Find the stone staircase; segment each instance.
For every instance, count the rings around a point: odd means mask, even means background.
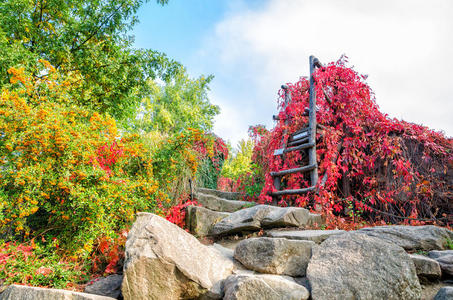
[[[295,207],[277,207],[269,205],[258,205],[254,202],[240,201],[240,197],[239,193],[226,192],[210,189],[202,188],[198,188],[195,194],[196,200],[203,206],[189,206],[186,215],[186,223],[192,233],[199,237],[211,236],[209,237],[219,238],[234,234],[240,234],[266,230],[288,228],[298,229],[296,232],[315,225],[321,225],[323,221],[320,215],[311,213],[307,209]],[[322,235],[327,235],[324,230]]]

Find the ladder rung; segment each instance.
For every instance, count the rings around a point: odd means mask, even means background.
[[[293,133],[293,135],[295,135],[305,132],[309,131],[310,128],[308,127],[301,129]]]
[[[274,151],[274,156],[277,155],[281,155],[287,152],[295,151],[300,150],[311,148],[316,144],[312,143],[307,143],[297,146],[291,147],[284,149],[285,148],[278,149]]]
[[[294,173],[301,172],[311,171],[317,167],[317,165],[313,164],[311,165],[305,166],[297,168],[285,170],[277,172],[271,172],[270,175],[274,177],[279,176],[281,176]]]
[[[309,132],[306,131],[301,133],[291,135],[289,140],[292,141],[297,140],[302,138],[307,137],[309,136]]]
[[[315,190],[316,188],[315,186],[311,186],[311,187],[299,189],[285,190],[274,192],[270,194],[273,196],[289,195],[294,194],[300,194],[310,192]]]
[[[287,147],[288,145],[289,147],[299,145],[303,143],[308,141],[309,137],[306,137],[293,141],[287,143]]]

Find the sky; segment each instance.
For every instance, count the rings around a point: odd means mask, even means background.
[[[210,101],[220,107],[221,112],[215,119],[214,132],[235,146],[241,138],[246,138],[249,125],[264,124],[269,129],[275,125],[271,115],[277,114],[277,93],[282,84],[297,81],[299,77],[309,75],[308,58],[313,54],[323,63],[337,61],[344,53],[349,59],[349,64],[359,73],[368,75],[367,82],[375,93],[376,101],[382,111],[393,117],[424,125],[453,137],[453,12],[453,1],[449,0],[260,0],[170,0],[168,5],[161,6],[152,1],[145,3],[138,12],[139,23],[133,30],[136,47],[158,50],[186,66],[191,76],[214,75],[209,94]]]

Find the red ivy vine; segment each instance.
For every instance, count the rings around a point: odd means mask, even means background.
[[[391,118],[380,112],[372,91],[365,81],[366,77],[346,66],[346,59],[342,58],[335,63],[331,63],[317,70],[315,75],[317,102],[317,123],[323,125],[323,130],[317,130],[317,151],[319,179],[318,184],[319,192],[307,194],[303,196],[286,196],[281,199],[279,205],[293,205],[321,209],[329,215],[344,216],[353,213],[369,221],[408,222],[417,219],[423,221],[435,221],[445,224],[452,224],[453,198],[452,180],[453,170],[453,141],[442,133],[431,130],[423,126]],[[254,160],[261,159],[266,171],[266,182],[260,196],[260,202],[271,202],[269,192],[273,192],[273,181],[268,172],[291,168],[307,164],[305,155],[301,152],[292,152],[285,154],[285,159],[273,155],[274,150],[280,148],[283,131],[294,132],[307,126],[309,118],[303,114],[308,106],[309,90],[309,81],[302,77],[298,82],[288,85],[293,100],[285,110],[280,111],[279,120],[275,128],[256,143]],[[284,187],[290,189],[309,187],[307,174],[293,174],[283,178]],[[283,91],[280,91],[280,109],[284,98]],[[290,119],[286,126],[285,119]],[[330,104],[325,95],[331,99]]]

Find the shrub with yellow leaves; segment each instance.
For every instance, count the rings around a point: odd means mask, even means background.
[[[136,210],[146,210],[162,214],[168,206],[158,191],[159,185],[153,176],[152,154],[139,135],[119,134],[114,119],[76,104],[69,91],[77,86],[77,74],[63,78],[47,61],[41,61],[34,77],[23,68],[9,68],[10,83],[1,90],[0,99],[0,240],[27,240],[44,232],[59,237],[61,249],[79,257],[89,256],[97,237],[113,235],[133,220]]]

